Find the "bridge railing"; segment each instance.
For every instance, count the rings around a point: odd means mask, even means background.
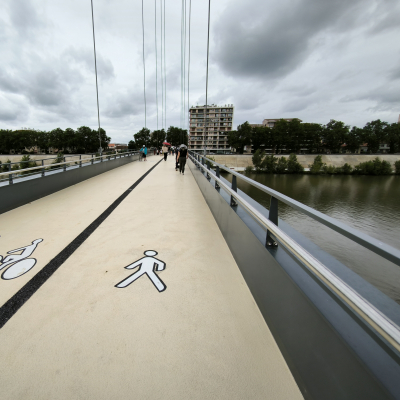
[[[40,173],[43,178],[47,172],[61,170],[66,171],[69,166],[74,163],[80,168],[85,164],[93,164],[96,162],[101,162],[137,154],[140,152],[134,151],[127,151],[129,152],[124,152],[112,154],[107,154],[99,156],[94,156],[94,154],[88,154],[89,157],[83,158],[81,154],[78,160],[66,161],[67,157],[77,157],[75,156],[63,156],[64,161],[59,163],[44,164],[44,161],[56,159],[56,157],[52,158],[37,160],[24,161],[1,164],[8,166],[8,171],[0,172],[0,181],[5,181],[4,177],[8,178],[9,184],[13,184],[14,176],[22,177],[26,177]],[[13,170],[12,165],[31,162],[37,162],[41,160],[41,165],[27,168]]]
[[[371,327],[377,331],[395,348],[400,352],[400,327],[375,307],[362,296],[278,227],[278,200],[309,216],[389,260],[400,266],[400,252],[396,249],[350,227],[274,190],[256,182],[230,169],[196,153],[190,152],[190,158],[206,175],[207,179],[214,178],[216,190],[222,188],[231,196],[231,206],[235,207],[239,204],[262,226],[267,230],[266,246],[275,244],[273,238],[279,242],[293,257],[301,262],[310,272],[321,280],[343,301]],[[271,196],[271,206],[268,219],[237,193],[237,178],[241,179],[263,191]],[[220,178],[221,169],[232,174],[232,183],[230,187]],[[211,168],[211,163],[215,168],[215,173]]]

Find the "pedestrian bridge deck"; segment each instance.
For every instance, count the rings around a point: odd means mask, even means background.
[[[61,266],[52,274],[48,273],[43,283],[17,312],[0,328],[0,385],[4,398],[11,399],[243,399],[290,399],[303,398],[189,169],[184,176],[175,171],[173,158],[159,163],[160,157],[152,156],[145,162],[134,162],[110,171],[11,211],[0,215],[0,254],[5,257],[8,251],[30,245],[35,239],[43,239],[30,257],[37,260],[36,265],[26,273],[14,279],[0,279],[0,305],[4,306],[23,287],[31,284],[33,277],[61,253]],[[160,292],[145,274],[124,289],[114,286],[136,271],[123,268],[142,258],[145,250],[157,250],[156,258],[166,263],[165,270],[155,272],[167,288]],[[127,190],[132,190],[86,239],[78,240],[80,244],[64,249]],[[135,187],[131,186],[152,167],[156,167]]]

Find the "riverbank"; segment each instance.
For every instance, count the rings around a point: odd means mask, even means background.
[[[346,163],[353,167],[363,162],[372,161],[378,156],[383,161],[388,161],[393,167],[395,162],[400,160],[400,154],[386,154],[372,155],[356,154],[346,155],[336,154],[334,155],[322,155],[322,162],[328,166],[341,167]],[[213,159],[218,163],[224,165],[237,171],[244,171],[246,167],[250,166],[254,167],[252,160],[252,155],[212,155]],[[307,155],[297,155],[297,160],[301,166],[307,170],[314,161],[316,154],[309,154]],[[282,157],[288,158],[289,154],[284,154],[282,155],[273,155],[279,159]]]

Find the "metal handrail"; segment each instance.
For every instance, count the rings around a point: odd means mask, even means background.
[[[33,159],[26,161],[22,161],[10,162],[2,163],[2,165],[8,165],[19,164],[25,162],[35,162],[51,160],[58,158],[56,157],[48,157],[50,158],[40,159]],[[63,155],[65,158],[70,157],[76,157],[82,154],[73,154],[69,155]],[[125,154],[130,153],[129,150],[128,152],[124,152],[111,154],[107,154],[107,156],[118,154]],[[85,155],[90,156],[96,154],[94,153],[86,153],[82,155]],[[22,156],[27,155],[32,155],[30,154],[22,154]],[[91,157],[87,158],[91,160]]]
[[[363,297],[296,242],[276,225],[258,211],[227,185],[210,170],[205,166],[198,162],[194,157],[190,155],[191,158],[199,168],[203,169],[207,173],[212,174],[213,179],[245,209],[249,212],[250,215],[269,231],[273,234],[276,239],[297,259],[303,263],[310,271],[322,281],[338,296],[349,306],[370,326],[382,335],[396,350],[400,351],[400,327],[376,308]]]
[[[212,160],[193,152],[195,154],[207,161],[230,173],[238,178],[243,180],[262,191],[290,206],[296,210],[301,212],[348,238],[368,249],[399,266],[400,266],[400,250],[397,249],[349,226],[310,207],[283,194],[261,184],[241,174],[231,170],[225,166],[219,164]]]
[[[19,174],[26,171],[37,170],[35,169],[41,170],[45,168],[56,166],[66,165],[71,163],[71,161],[66,161],[66,162],[50,164],[33,167],[22,169],[8,171],[4,172],[0,172],[0,176],[2,175],[6,175]],[[91,158],[89,158],[77,161],[78,162],[82,161],[83,162],[87,160],[90,162],[100,158],[109,157],[120,155],[124,155],[129,154],[133,155],[137,153],[139,153],[134,151],[132,152],[128,152],[108,155],[104,155]],[[31,160],[31,162],[34,162],[38,160],[36,160]],[[6,163],[7,165],[11,163]]]

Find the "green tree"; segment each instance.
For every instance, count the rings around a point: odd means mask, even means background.
[[[299,173],[304,171],[304,169],[298,161],[296,155],[292,153],[290,156],[289,156],[287,165],[288,163],[287,169],[288,173]]]
[[[278,158],[278,161],[276,165],[276,173],[282,174],[285,173],[288,165],[287,158],[282,156]]]
[[[282,151],[287,151],[287,147],[290,147],[291,145],[289,142],[289,122],[283,119],[279,119],[281,120],[277,121],[272,129],[273,133],[272,138],[272,145],[273,153],[278,153]]]
[[[388,136],[388,140],[390,148],[389,152],[392,154],[398,152],[400,152],[400,123],[392,123],[387,129]]]
[[[162,130],[156,130],[151,133],[151,146],[153,146],[159,148],[161,147],[166,138],[166,133],[164,129],[160,129]]]
[[[379,159],[377,156],[374,160],[361,163],[355,166],[353,172],[354,174],[369,175],[388,175],[392,174],[392,168],[389,162]]]
[[[303,123],[303,147],[306,148],[308,153],[317,153],[322,152],[322,140],[323,136],[324,128],[321,124],[315,123]]]
[[[267,135],[266,133],[269,128],[267,127],[261,126],[263,127],[254,127],[252,128],[251,137],[251,142],[253,150],[256,151],[261,148],[261,146],[266,144]]]
[[[368,144],[368,151],[372,153],[377,153],[379,150],[379,144],[388,142],[389,124],[386,122],[382,121],[379,119],[374,121],[369,122],[363,127],[364,135],[365,139]]]
[[[278,159],[272,155],[266,155],[263,160],[262,163],[262,169],[267,173],[274,173],[276,169]]]
[[[363,129],[354,126],[349,132],[346,139],[346,150],[347,150],[353,153],[357,152],[360,147],[360,146],[364,141],[364,133]]]
[[[322,162],[322,157],[323,156],[319,155],[315,157],[314,160],[313,164],[309,165],[311,175],[312,174],[318,174],[322,172],[322,168],[327,165],[326,164]]]
[[[140,131],[133,135],[136,143],[139,148],[143,147],[143,145],[149,146],[151,141],[150,132],[150,130],[149,129],[144,127]]]
[[[301,148],[305,146],[304,130],[303,126],[300,121],[300,120],[296,118],[288,122],[287,126],[286,147],[286,151],[290,151],[292,152],[299,153]]]
[[[256,170],[256,172],[260,172],[262,168],[262,163],[264,156],[264,152],[260,149],[259,149],[253,154],[252,159],[252,161],[253,165]]]
[[[325,125],[325,128],[323,134],[323,142],[325,147],[333,153],[339,153],[342,145],[346,142],[346,139],[349,132],[349,126],[345,125],[344,122],[331,119],[329,123]]]
[[[182,129],[177,127],[170,126],[167,131],[167,135],[166,140],[169,143],[173,146],[178,146],[182,144],[188,145],[188,135],[187,130]]]
[[[395,172],[396,174],[400,174],[400,160],[396,161],[394,164],[395,168]]]
[[[228,143],[231,147],[235,148],[237,153],[243,154],[244,146],[251,144],[252,140],[252,128],[247,120],[246,122],[238,126],[237,131],[232,131],[228,132]]]
[[[131,150],[137,150],[138,148],[138,147],[135,141],[134,140],[130,140],[132,141],[129,141],[128,145],[128,149]]]
[[[7,130],[1,129],[0,132],[0,153],[5,154],[9,154],[12,149],[13,149],[12,144],[12,137],[13,133],[12,130]]]

